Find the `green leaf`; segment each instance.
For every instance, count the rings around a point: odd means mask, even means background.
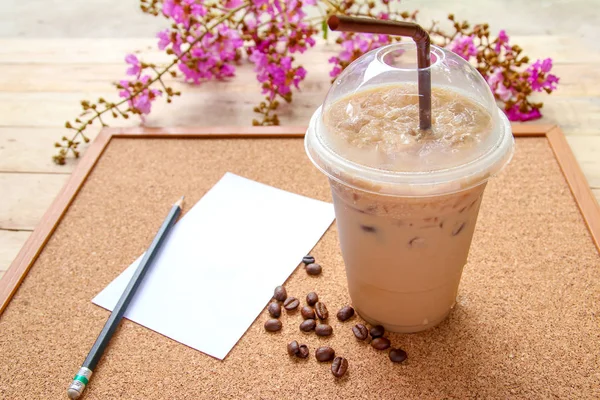
[[[327,21],[324,19],[322,22],[323,39],[327,40],[328,36],[328,28]]]

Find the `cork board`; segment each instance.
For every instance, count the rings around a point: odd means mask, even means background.
[[[392,364],[386,354],[354,339],[350,328],[361,320],[358,316],[344,323],[330,317],[335,334],[327,339],[299,332],[300,313],[282,314],[283,330],[274,334],[263,331],[264,310],[226,359],[221,362],[124,319],[86,390],[85,399],[151,399],[426,398],[447,399],[488,398],[600,398],[600,259],[597,247],[598,205],[580,188],[582,176],[571,164],[572,156],[560,131],[553,127],[515,129],[526,137],[518,137],[516,154],[509,168],[488,185],[454,313],[438,327],[418,334],[388,334],[393,346],[405,349],[409,357],[405,364]],[[172,202],[183,193],[191,206],[227,171],[309,197],[331,201],[327,181],[305,158],[300,129],[288,129],[283,138],[265,128],[254,138],[224,133],[195,139],[194,130],[161,132],[110,131],[103,134],[92,146],[55,204],[0,284],[4,311],[0,318],[0,399],[65,399],[65,391],[109,314],[91,303],[91,299],[146,249]],[[316,291],[332,312],[349,303],[335,223],[311,252],[324,267],[323,275],[311,278],[299,267],[285,284],[289,294],[303,299],[308,291]],[[349,373],[338,381],[330,372],[330,364],[315,361],[314,348],[327,344],[350,361]],[[289,359],[285,344],[294,339],[309,346],[312,355],[306,360]],[[205,329],[219,330],[207,319]]]

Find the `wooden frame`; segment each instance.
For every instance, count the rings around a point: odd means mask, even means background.
[[[300,138],[304,136],[305,127],[223,127],[201,128],[109,128],[103,129],[87,150],[70,177],[16,257],[0,282],[0,316],[46,244],[95,165],[102,155],[112,138],[246,138],[250,137],[273,138],[283,137]],[[546,137],[553,151],[592,237],[593,242],[600,252],[600,208],[560,128],[553,125],[513,125],[513,133],[515,137]]]

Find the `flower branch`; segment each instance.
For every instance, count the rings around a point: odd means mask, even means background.
[[[73,121],[64,125],[73,132],[70,138],[65,136],[55,145],[59,150],[53,161],[63,165],[69,154],[79,157],[79,144],[90,140],[83,132],[97,120],[102,127],[107,126],[106,115],[125,119],[138,114],[142,119],[151,112],[153,102],[164,95],[168,104],[181,93],[170,88],[163,78],[167,74],[194,84],[234,77],[237,67],[244,59],[252,65],[264,100],[254,107],[257,117],[251,121],[253,125],[279,125],[277,110],[282,102],[290,102],[308,73],[296,60],[296,54],[305,52],[315,45],[315,37],[321,33],[326,40],[328,36],[326,21],[329,16],[337,14],[417,22],[418,11],[411,12],[398,10],[398,0],[341,0],[140,0],[140,9],[151,16],[162,16],[170,21],[170,27],[158,33],[158,48],[174,58],[165,66],[142,62],[132,54],[126,56],[128,79],[115,83],[121,101],[111,103],[100,97],[96,102],[81,101],[82,113]],[[508,35],[502,29],[496,38],[490,33],[488,24],[471,24],[466,21],[459,21],[451,13],[447,19],[452,28],[445,32],[436,21],[432,22],[428,31],[434,44],[450,49],[472,63],[487,81],[496,98],[512,121],[524,121],[539,118],[543,104],[532,99],[534,93],[552,93],[560,80],[551,73],[552,59],[538,60],[529,65],[529,59],[518,45],[510,44]],[[329,75],[334,79],[353,61],[366,52],[402,39],[392,36],[344,32],[334,40],[340,47],[339,53],[328,60],[333,65]],[[306,18],[306,10],[310,7],[317,7],[319,16]]]

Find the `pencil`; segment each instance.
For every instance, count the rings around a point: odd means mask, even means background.
[[[142,281],[146,273],[152,264],[155,257],[181,212],[183,201],[183,195],[173,206],[166,219],[159,230],[116,305],[82,365],[68,389],[67,394],[70,399],[76,399],[80,397],[87,385],[95,368],[124,314],[137,289]]]

